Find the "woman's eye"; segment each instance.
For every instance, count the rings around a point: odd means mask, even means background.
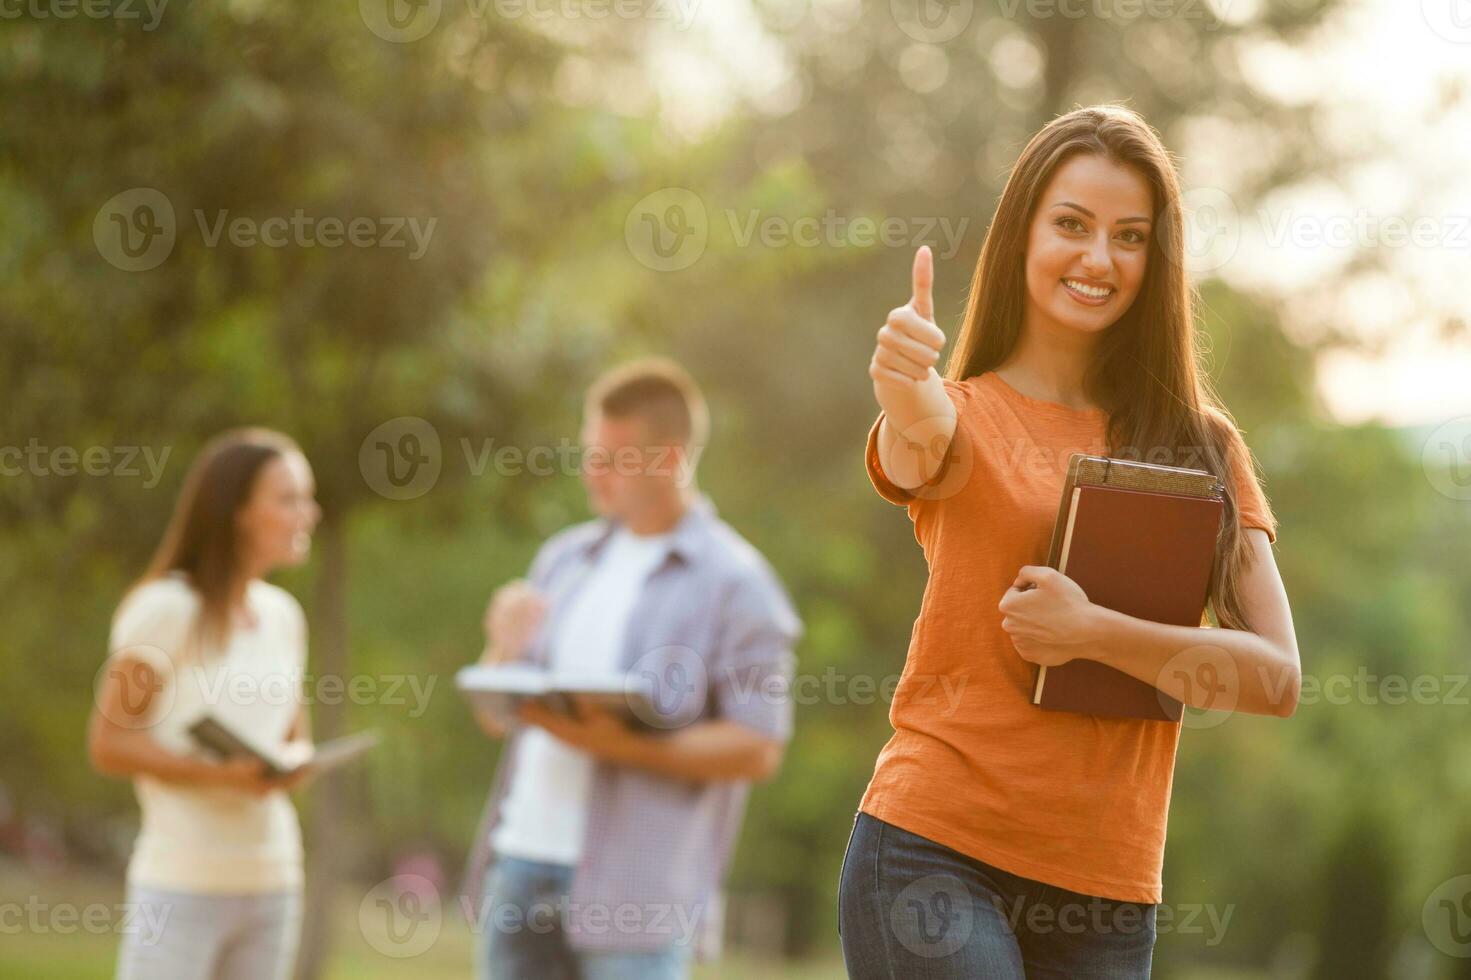
[[[1056,225],[1070,231],[1078,230],[1079,231],[1083,230],[1082,224],[1080,220],[1074,217],[1064,217],[1057,220]]]
[[[1146,236],[1141,232],[1132,229],[1125,232],[1124,235],[1130,244],[1140,244],[1146,241]],[[1132,238],[1126,236],[1133,236]]]

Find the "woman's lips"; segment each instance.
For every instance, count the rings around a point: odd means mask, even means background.
[[[1094,307],[1102,306],[1110,302],[1116,290],[1110,288],[1107,295],[1099,297],[1084,293],[1070,285],[1067,279],[1060,280],[1066,292],[1076,301],[1083,305]]]

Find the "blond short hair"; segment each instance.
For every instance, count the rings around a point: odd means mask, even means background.
[[[662,357],[648,357],[616,366],[596,379],[587,393],[584,410],[590,418],[595,414],[618,419],[636,416],[645,421],[649,437],[657,444],[675,444],[697,448],[705,446],[709,436],[709,417],[705,399],[692,377],[673,360]]]

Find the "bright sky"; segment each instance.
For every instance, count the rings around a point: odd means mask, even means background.
[[[1189,146],[1172,147],[1186,162],[1183,173],[1193,223],[1216,244],[1195,249],[1200,274],[1215,274],[1240,287],[1280,297],[1285,328],[1306,341],[1332,327],[1367,338],[1379,346],[1373,354],[1329,354],[1319,363],[1322,400],[1340,421],[1351,423],[1376,418],[1393,425],[1425,424],[1471,413],[1471,330],[1453,344],[1442,325],[1456,317],[1471,324],[1471,0],[1346,0],[1344,11],[1296,48],[1261,41],[1243,46],[1243,63],[1265,93],[1289,102],[1319,101],[1325,153],[1358,161],[1339,180],[1288,187],[1250,211],[1237,210],[1229,195],[1234,165],[1251,166],[1240,153],[1221,154],[1223,131],[1208,120],[1192,130]],[[736,86],[755,93],[756,104],[777,113],[801,98],[782,51],[752,22],[748,6],[712,0],[680,0],[694,6],[677,43],[661,47],[654,68],[664,93],[666,118],[674,129],[695,133],[729,104]],[[858,0],[792,0],[793,25],[809,19],[840,27]],[[1260,0],[1208,0],[1230,22],[1250,21]],[[1384,260],[1383,272],[1359,271],[1355,261],[1371,253]]]
[[[1266,287],[1285,298],[1285,324],[1311,332],[1315,323],[1336,324],[1382,346],[1374,356],[1330,354],[1319,363],[1323,400],[1341,421],[1353,422],[1376,417],[1391,424],[1423,424],[1471,414],[1471,343],[1464,328],[1453,344],[1441,327],[1454,317],[1471,324],[1471,4],[1466,0],[1363,0],[1305,47],[1292,51],[1263,48],[1254,65],[1279,97],[1324,99],[1328,149],[1358,158],[1361,146],[1390,146],[1349,170],[1342,182],[1287,189],[1250,215],[1241,215],[1241,250],[1219,273],[1232,282]],[[1352,257],[1373,250],[1387,260],[1385,272],[1344,276]]]

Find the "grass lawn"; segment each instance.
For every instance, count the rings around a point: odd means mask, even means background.
[[[24,977],[28,980],[111,980],[122,919],[113,907],[123,900],[123,882],[109,877],[72,872],[40,875],[12,865],[0,866],[0,909],[12,908],[0,915],[0,977]],[[423,952],[407,957],[386,956],[379,948],[394,948],[388,943],[373,944],[358,923],[358,894],[349,894],[337,904],[337,923],[327,975],[330,980],[377,978],[384,980],[433,980],[470,977],[475,938],[455,910],[446,909],[437,938]],[[845,976],[839,959],[811,964],[763,961],[730,954],[723,961],[696,969],[696,980],[826,980]],[[89,915],[94,928],[82,928]]]
[[[122,881],[104,876],[75,873],[42,876],[11,865],[0,865],[0,977],[24,977],[28,980],[109,980],[113,975],[120,917],[112,908],[123,899]],[[343,894],[336,911],[337,924],[327,974],[328,980],[434,980],[470,977],[475,938],[456,910],[445,909],[437,937],[415,956],[395,957],[380,951],[395,948],[359,925],[359,893]],[[696,968],[694,980],[842,980],[845,974],[836,949],[829,958],[808,962],[787,962],[764,960],[732,953],[719,962]],[[1193,971],[1177,980],[1266,980],[1260,973]],[[103,925],[84,930],[79,922],[88,914]],[[16,910],[15,903],[30,905]]]

